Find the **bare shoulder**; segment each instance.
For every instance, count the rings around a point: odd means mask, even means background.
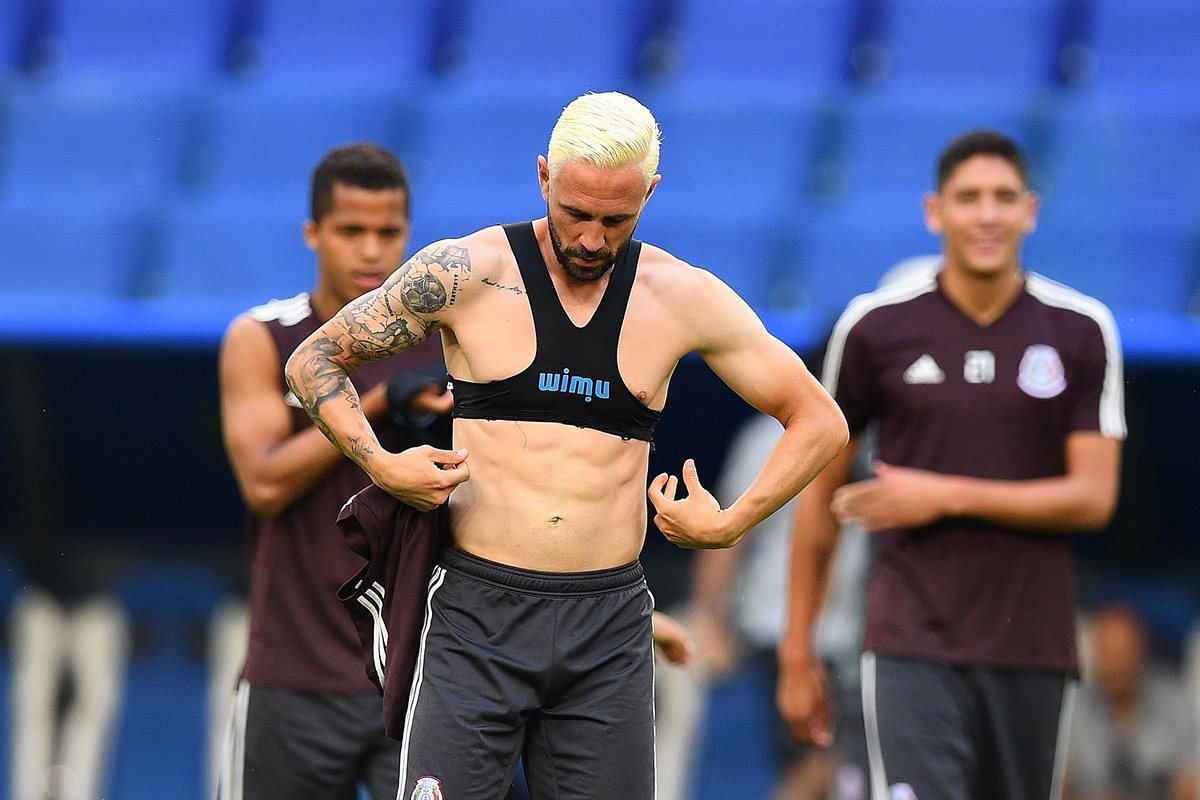
[[[226,389],[238,382],[257,376],[266,376],[276,379],[282,367],[279,354],[266,324],[249,312],[245,312],[234,318],[225,331],[219,349],[218,366],[222,387]]]
[[[220,351],[223,356],[228,353],[241,354],[248,352],[260,352],[273,349],[271,337],[266,325],[248,311],[237,315],[228,325],[222,337],[220,345]]]
[[[442,316],[471,297],[483,279],[492,279],[504,268],[505,254],[509,252],[505,235],[501,227],[491,226],[459,238],[436,241],[422,248],[397,269],[384,285],[385,291],[398,297],[409,312],[422,316]]]
[[[760,325],[756,314],[737,293],[710,271],[693,265],[656,246],[644,244],[639,263],[637,281],[640,302],[646,303],[646,310],[676,322],[680,329],[693,335],[696,349],[703,349],[708,336],[724,336],[732,325],[736,328],[755,327]]]

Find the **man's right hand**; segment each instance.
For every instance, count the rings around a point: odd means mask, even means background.
[[[408,448],[400,453],[388,453],[373,459],[370,472],[373,481],[383,489],[405,503],[421,511],[428,511],[446,502],[453,490],[470,477],[466,449],[444,450],[425,445]]]
[[[780,661],[777,702],[781,715],[791,731],[800,741],[809,742],[824,747],[833,743],[832,717],[833,705],[825,670],[820,660]]]

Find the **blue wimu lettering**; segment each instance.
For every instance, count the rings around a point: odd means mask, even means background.
[[[573,376],[570,382],[570,392],[575,394],[584,395],[587,402],[590,402],[593,389],[593,379],[579,376]]]
[[[560,373],[538,372],[538,391],[568,393],[584,396],[585,402],[591,402],[594,396],[605,400],[610,397],[611,381],[590,378],[582,376],[572,376],[569,369],[565,369]]]

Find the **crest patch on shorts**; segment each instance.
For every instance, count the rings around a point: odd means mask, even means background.
[[[1026,348],[1018,369],[1018,385],[1029,396],[1040,399],[1048,399],[1059,395],[1066,387],[1065,371],[1058,351],[1050,345],[1036,344]]]
[[[431,776],[422,776],[417,779],[409,800],[444,800],[443,795],[441,782],[438,778]]]

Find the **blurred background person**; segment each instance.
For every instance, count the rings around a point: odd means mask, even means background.
[[[90,577],[74,555],[43,553],[47,558],[31,571],[34,578],[15,600],[10,621],[13,651],[13,675],[11,684],[12,730],[12,800],[99,800],[104,794],[112,756],[131,645],[131,628],[128,616],[112,588],[95,577],[103,572],[97,564]]]
[[[1085,678],[1080,685],[1072,720],[1066,800],[1197,800],[1200,796],[1199,742],[1197,732],[1197,714],[1178,667],[1155,653],[1144,618],[1134,605],[1111,599],[1087,617]]]
[[[695,631],[700,704],[713,686],[735,678],[750,681],[774,723],[769,730],[754,732],[765,741],[777,773],[771,796],[775,800],[866,800],[865,754],[859,690],[863,598],[869,555],[867,534],[858,526],[846,526],[839,541],[827,600],[818,624],[817,645],[832,678],[839,704],[836,742],[830,749],[799,743],[779,717],[774,700],[778,675],[776,649],[784,626],[792,519],[797,501],[793,500],[755,528],[754,534],[734,549],[697,551],[694,563],[691,620]],[[756,414],[743,424],[732,442],[714,494],[723,505],[741,495],[757,473],[757,468],[778,440],[782,428],[774,418]]]
[[[356,143],[331,150],[312,174],[310,218],[302,227],[305,241],[316,256],[317,280],[311,292],[261,305],[232,321],[222,344],[219,363],[223,433],[230,462],[245,501],[249,559],[249,643],[230,719],[220,785],[222,798],[353,799],[362,784],[374,800],[393,800],[398,789],[399,742],[384,734],[381,697],[367,677],[358,635],[336,592],[360,565],[334,522],[342,505],[370,479],[331,445],[289,395],[283,377],[283,364],[299,342],[356,297],[382,284],[404,259],[409,237],[410,194],[407,173],[394,154],[372,143]],[[447,414],[452,403],[443,380],[428,377],[443,372],[436,341],[402,356],[373,364],[355,376],[364,410],[381,439],[397,450],[421,443],[409,420]]]

